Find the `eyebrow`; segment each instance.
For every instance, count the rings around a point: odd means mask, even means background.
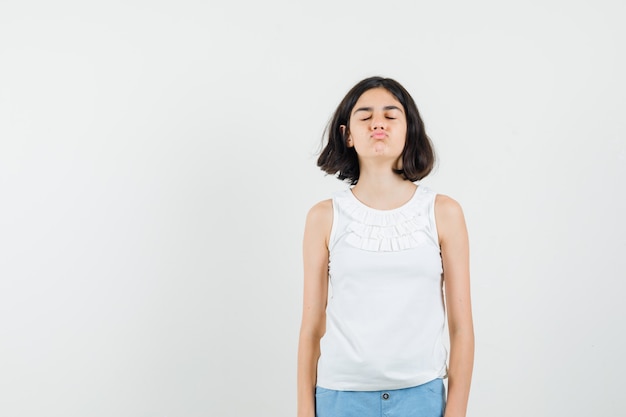
[[[403,112],[402,109],[397,106],[393,105],[389,105],[382,108],[386,111],[389,110],[397,110],[401,112]],[[352,113],[355,114],[361,111],[372,112],[374,108],[370,107],[361,107],[357,109]]]

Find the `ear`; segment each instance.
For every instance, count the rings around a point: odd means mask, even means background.
[[[345,139],[345,142],[348,147],[353,147],[353,143],[351,137],[345,138],[347,127],[344,125],[340,125],[340,130],[342,135]]]

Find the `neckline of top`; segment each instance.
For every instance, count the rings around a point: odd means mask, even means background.
[[[395,208],[389,209],[377,209],[369,206],[364,203],[358,199],[351,188],[347,190],[352,200],[359,206],[369,211],[379,213],[392,213],[400,211],[411,205],[418,195],[424,188],[423,186],[417,185],[412,195],[406,202]]]

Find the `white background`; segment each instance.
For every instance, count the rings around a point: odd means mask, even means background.
[[[316,155],[324,126],[349,87],[368,75],[384,75],[398,80],[414,95],[439,156],[438,169],[423,183],[458,200],[465,209],[472,246],[472,276],[476,337],[476,364],[468,416],[561,416],[622,415],[625,362],[626,181],[626,4],[622,1],[461,1],[435,2],[327,1],[305,2],[268,0],[235,2],[177,1],[0,1],[0,416],[294,416],[296,354],[301,302],[301,240],[304,217],[312,204],[347,186],[317,169]]]

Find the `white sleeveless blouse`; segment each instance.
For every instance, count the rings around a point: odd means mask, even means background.
[[[326,332],[321,341],[321,352],[317,372],[317,385],[326,389],[357,391],[400,389],[418,385],[446,376],[447,351],[444,342],[445,316],[442,289],[442,265],[434,212],[435,193],[421,184],[407,203],[394,210],[379,210],[368,207],[359,201],[349,189],[333,194],[333,209],[334,215],[329,244],[329,298],[326,313]]]

